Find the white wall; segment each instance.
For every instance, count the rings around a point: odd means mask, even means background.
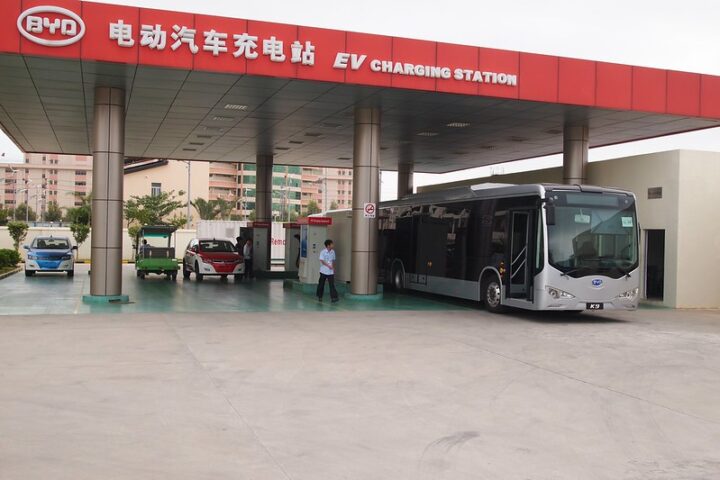
[[[718,209],[720,205],[720,152],[680,151],[679,176],[678,261],[677,307],[688,308],[720,308],[720,283],[717,276],[720,271],[720,227]]]

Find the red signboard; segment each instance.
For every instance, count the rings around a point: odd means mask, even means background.
[[[300,26],[71,0],[1,0],[0,5],[0,52],[46,57],[66,58],[226,73],[257,75],[496,97],[662,113],[720,118],[720,99],[717,92],[718,77],[563,58],[551,56]]]
[[[297,225],[307,225],[326,226],[332,224],[332,217],[305,217],[297,220]]]
[[[270,228],[271,226],[271,222],[260,221],[257,221],[253,222],[249,222],[248,226],[251,228]]]

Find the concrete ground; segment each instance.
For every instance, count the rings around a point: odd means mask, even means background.
[[[346,301],[331,305],[327,287],[325,294],[326,302],[321,304],[313,297],[291,290],[284,289],[282,280],[256,280],[236,282],[231,279],[224,281],[217,277],[206,277],[203,282],[196,282],[193,275],[190,280],[183,280],[181,275],[175,283],[157,275],[152,275],[143,280],[136,277],[134,265],[125,265],[123,269],[123,293],[130,296],[130,304],[87,305],[82,302],[83,294],[89,294],[90,283],[89,266],[77,264],[74,278],[68,278],[65,274],[45,273],[28,278],[21,273],[2,280],[0,284],[0,315],[16,314],[119,313],[127,314],[155,312],[260,312],[313,311],[317,312],[371,310],[453,310],[470,308],[467,302],[448,301],[439,297],[423,297],[399,295],[388,292],[380,302]]]
[[[111,313],[76,315],[0,315],[0,480],[67,479],[234,479],[328,480],[347,479],[554,479],[720,479],[720,312],[651,309],[634,312],[573,315],[513,314],[500,316],[448,303],[448,308],[431,310],[345,310],[187,313]]]

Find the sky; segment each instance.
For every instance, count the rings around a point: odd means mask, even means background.
[[[313,26],[547,54],[720,75],[720,0],[622,0],[610,0],[585,2],[574,0],[516,0],[512,1],[462,0],[395,0],[331,1],[327,0],[301,1],[276,0],[251,2],[234,0],[114,0],[110,3]],[[628,155],[681,148],[720,151],[720,128],[591,150],[590,161],[594,161]],[[560,156],[542,158],[440,175],[415,174],[415,186],[481,176],[561,165]],[[21,152],[0,131],[0,161],[22,160]],[[394,172],[383,172],[382,198],[395,198],[396,178]]]

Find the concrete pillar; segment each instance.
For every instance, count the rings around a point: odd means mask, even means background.
[[[374,218],[366,218],[364,208],[367,203],[373,203],[377,207],[379,200],[379,185],[380,165],[379,161],[380,143],[380,108],[356,107],[355,112],[354,147],[353,154],[353,204],[351,274],[351,293],[355,295],[377,295],[378,263],[378,254],[377,250],[378,238],[377,213]]]
[[[587,125],[564,125],[563,152],[563,180],[565,184],[583,184],[587,182],[586,169],[588,161],[589,137],[589,130]]]
[[[125,134],[124,130],[125,116],[125,93],[123,89],[104,87],[96,87],[95,93],[93,136],[92,224],[90,296],[86,296],[84,300],[92,302],[113,301],[127,301],[127,297],[122,295],[122,255],[123,233],[123,171]]]
[[[272,187],[273,159],[273,155],[257,155],[256,160],[256,220],[267,222],[272,221]]]
[[[412,195],[414,192],[413,177],[414,165],[411,163],[400,163],[398,166],[398,180],[397,195],[398,199],[408,195]]]
[[[272,205],[273,155],[257,155],[256,160],[256,222],[272,222]],[[253,266],[254,270],[263,271],[269,271],[271,258],[271,228],[260,227],[254,229],[254,249]]]

